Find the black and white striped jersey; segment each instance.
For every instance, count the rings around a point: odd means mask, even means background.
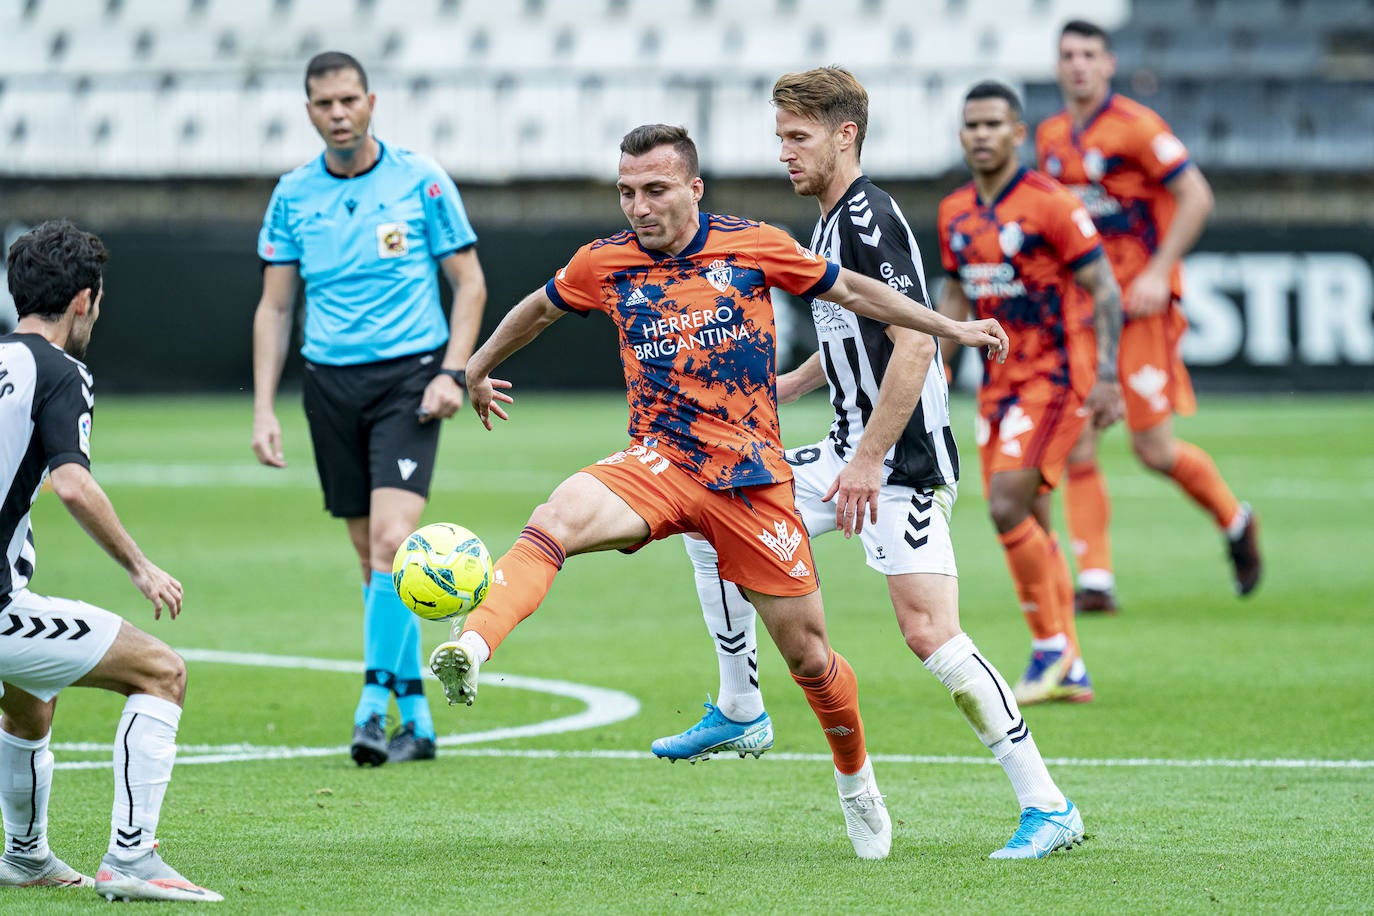
[[[0,608],[9,604],[11,594],[25,587],[34,572],[35,551],[30,519],[30,510],[50,469],[73,461],[89,468],[89,443],[93,405],[93,379],[85,365],[39,335],[14,333],[0,336],[0,485],[5,486],[0,504],[0,534],[6,549],[0,572]]]
[[[817,222],[811,244],[812,250],[845,268],[882,281],[921,304],[930,307],[921,258],[914,235],[896,202],[865,176],[860,176],[846,191],[834,208]],[[886,324],[863,317],[818,298],[812,302],[812,314],[835,415],[828,438],[837,455],[847,461],[862,438],[867,423],[877,403],[879,390],[894,347],[885,332]],[[925,377],[920,398],[906,429],[886,457],[887,483],[922,488],[955,483],[959,472],[958,452],[949,425],[948,390],[938,352]]]

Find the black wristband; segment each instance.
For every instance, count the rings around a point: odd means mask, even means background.
[[[452,369],[440,368],[436,374],[447,376],[454,380],[460,387],[466,389],[466,372],[462,369]]]

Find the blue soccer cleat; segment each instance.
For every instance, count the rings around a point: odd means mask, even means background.
[[[1061,848],[1067,849],[1081,842],[1085,834],[1084,825],[1080,812],[1072,802],[1066,800],[1066,808],[1061,811],[1046,811],[1034,808],[1022,809],[1019,827],[1005,846],[989,855],[990,859],[1021,859],[1042,858]]]
[[[656,756],[674,761],[687,760],[692,763],[723,751],[735,751],[741,758],[750,753],[756,758],[773,747],[773,729],[770,717],[766,712],[749,722],[741,723],[728,718],[710,701],[709,697],[704,705],[707,711],[700,722],[679,735],[663,737],[652,742],[651,749]]]
[[[1094,690],[1086,668],[1082,668],[1078,676],[1074,676],[1072,668],[1055,689],[1051,698],[1056,701],[1076,703],[1084,703],[1092,701],[1094,697]]]
[[[1032,655],[1027,667],[1013,689],[1013,694],[1018,704],[1025,706],[1041,703],[1055,698],[1055,691],[1070,672],[1074,658],[1072,652],[1060,650],[1035,650]]]

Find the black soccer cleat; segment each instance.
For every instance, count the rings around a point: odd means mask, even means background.
[[[350,751],[351,757],[358,766],[380,766],[388,761],[388,745],[384,730],[382,717],[378,714],[373,714],[361,725],[355,726]]]
[[[1113,590],[1105,589],[1079,588],[1074,595],[1074,609],[1076,613],[1116,614],[1119,609]]]
[[[1240,535],[1233,539],[1228,539],[1228,550],[1234,573],[1234,584],[1238,596],[1247,596],[1258,586],[1262,572],[1262,562],[1258,542],[1258,523],[1257,516],[1249,504],[1242,503],[1242,509],[1247,517],[1245,525]]]
[[[404,724],[392,734],[386,748],[386,758],[389,762],[396,763],[424,760],[432,760],[436,758],[436,744],[434,738],[416,737],[414,722]]]

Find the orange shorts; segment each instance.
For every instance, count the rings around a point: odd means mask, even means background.
[[[1174,414],[1191,415],[1196,411],[1196,401],[1190,378],[1181,356],[1181,339],[1189,326],[1181,308],[1175,305],[1164,313],[1126,320],[1122,331],[1119,350],[1119,367],[1125,406],[1125,420],[1130,431],[1140,431],[1154,427]]]
[[[648,542],[679,533],[699,532],[717,549],[721,578],[762,594],[781,597],[807,595],[818,586],[808,533],[795,506],[792,481],[713,491],[649,447],[637,443],[581,470],[597,478],[630,506],[650,527],[649,539],[624,551],[633,552]]]
[[[1000,420],[995,409],[1006,404],[982,405],[976,418],[976,434],[985,496],[989,493],[991,476],[997,473],[1035,468],[1039,470],[1044,481],[1040,492],[1052,490],[1063,475],[1069,453],[1082,431],[1087,419],[1082,397],[1069,388],[1054,387],[1026,393],[1025,397],[1019,396],[1001,411]]]

